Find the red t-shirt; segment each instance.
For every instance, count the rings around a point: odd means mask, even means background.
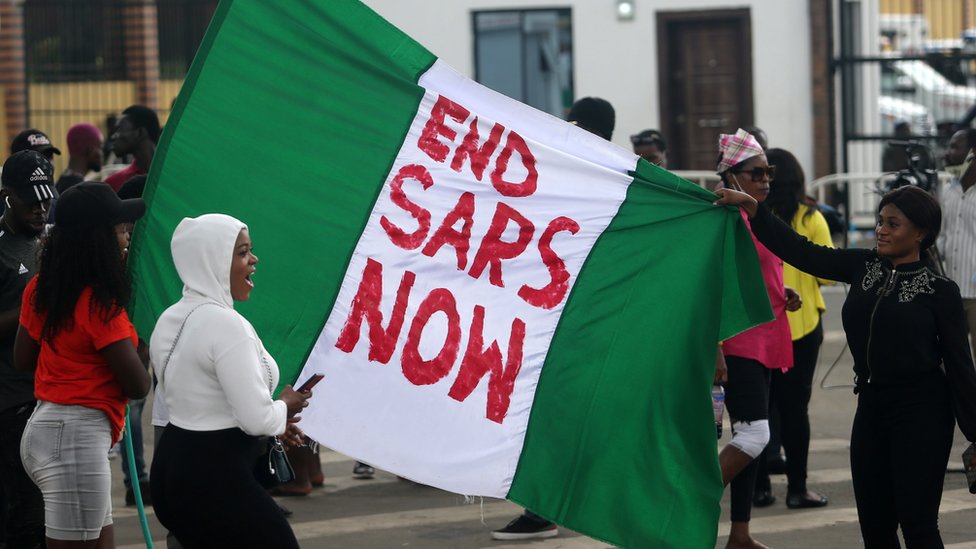
[[[125,168],[105,178],[105,183],[112,187],[113,190],[117,193],[126,181],[131,178],[138,175],[144,175],[147,173],[142,170],[134,162]]]
[[[27,285],[23,294],[20,322],[33,340],[40,342],[40,350],[35,376],[35,395],[37,399],[63,405],[77,405],[105,411],[113,430],[113,441],[119,440],[124,423],[126,397],[114,374],[99,351],[110,344],[129,338],[135,347],[138,343],[137,333],[124,310],[106,323],[101,316],[90,308],[91,289],[87,288],[81,293],[75,308],[73,324],[69,329],[62,330],[54,339],[54,349],[49,342],[40,339],[46,315],[37,315],[32,305],[36,289],[36,275]]]
[[[722,350],[725,356],[735,356],[757,360],[767,368],[784,370],[793,367],[793,356],[792,337],[786,310],[786,302],[783,272],[783,261],[772,253],[752,235],[771,306],[774,316],[774,320],[758,325],[723,342]],[[748,226],[749,221],[744,210],[740,210]]]

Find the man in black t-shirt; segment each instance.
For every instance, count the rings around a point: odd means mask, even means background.
[[[43,499],[41,493],[26,474],[20,458],[20,442],[26,424],[34,408],[34,373],[15,370],[13,366],[13,344],[18,327],[22,293],[25,287],[37,271],[38,238],[44,228],[48,210],[55,195],[53,184],[53,166],[44,155],[31,149],[12,154],[4,163],[0,184],[0,198],[6,207],[0,219],[0,480],[7,502],[5,541],[7,547],[43,547],[45,538]]]

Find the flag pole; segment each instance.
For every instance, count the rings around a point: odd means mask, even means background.
[[[135,478],[131,485],[145,542],[148,549],[154,549],[151,533],[149,527],[141,492],[141,487],[138,478]],[[126,416],[124,442],[127,450],[126,454],[130,473],[130,480],[133,480],[133,475],[137,474],[131,432],[131,425],[129,413],[129,407],[127,403],[126,408]]]

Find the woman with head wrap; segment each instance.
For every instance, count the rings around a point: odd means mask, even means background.
[[[754,238],[760,266],[774,315],[774,320],[752,328],[723,342],[721,350],[727,367],[726,404],[732,422],[733,438],[719,455],[724,481],[731,484],[731,528],[726,548],[764,548],[750,536],[749,525],[757,468],[756,460],[769,440],[768,411],[770,369],[789,369],[793,363],[790,332],[786,311],[799,309],[799,295],[784,286],[782,261]],[[775,173],[775,167],[769,165],[763,150],[755,138],[740,128],[735,134],[720,135],[720,153],[717,170],[725,186],[741,190],[759,203],[769,195],[770,181]]]
[[[749,195],[728,189],[719,190],[718,204],[736,205],[749,215],[754,233],[764,245],[793,266],[814,276],[851,284],[841,315],[853,358],[857,401],[850,446],[853,484],[863,544],[866,549],[901,547],[897,532],[899,525],[908,548],[943,548],[938,526],[938,513],[953,435],[955,418],[967,440],[976,441],[976,380],[959,289],[955,283],[937,274],[922,258],[922,253],[935,242],[941,226],[941,211],[934,197],[917,187],[905,186],[885,194],[879,203],[876,249],[836,249],[815,245],[799,235]],[[976,467],[976,456],[967,465]]]
[[[184,285],[183,298],[160,315],[150,341],[151,361],[158,379],[157,398],[161,396],[168,411],[169,424],[164,429],[150,469],[152,497],[157,517],[187,549],[202,547],[299,547],[281,510],[254,476],[255,462],[270,435],[283,435],[312,393],[299,393],[286,385],[277,401],[271,397],[279,376],[277,366],[248,321],[233,309],[233,302],[249,300],[258,258],[254,255],[246,224],[223,214],[210,214],[181,221],[174,233],[171,246],[175,266]]]

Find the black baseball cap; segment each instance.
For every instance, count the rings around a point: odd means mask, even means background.
[[[145,214],[145,202],[140,198],[122,200],[107,183],[90,181],[80,183],[71,187],[60,196],[54,215],[54,225],[65,228],[80,228],[107,225],[115,225],[119,223],[134,222]]]
[[[16,195],[19,199],[28,204],[33,204],[55,198],[57,194],[54,188],[53,167],[50,161],[42,154],[33,150],[23,150],[12,155],[4,162],[0,182],[3,188]]]
[[[11,154],[25,150],[33,150],[45,154],[49,152],[60,155],[61,151],[53,145],[51,141],[47,135],[39,130],[35,129],[28,129],[19,133],[13,140],[11,144]]]
[[[658,130],[649,129],[630,136],[630,140],[633,146],[650,145],[656,145],[662,152],[667,150],[667,146],[666,141],[663,136]]]

